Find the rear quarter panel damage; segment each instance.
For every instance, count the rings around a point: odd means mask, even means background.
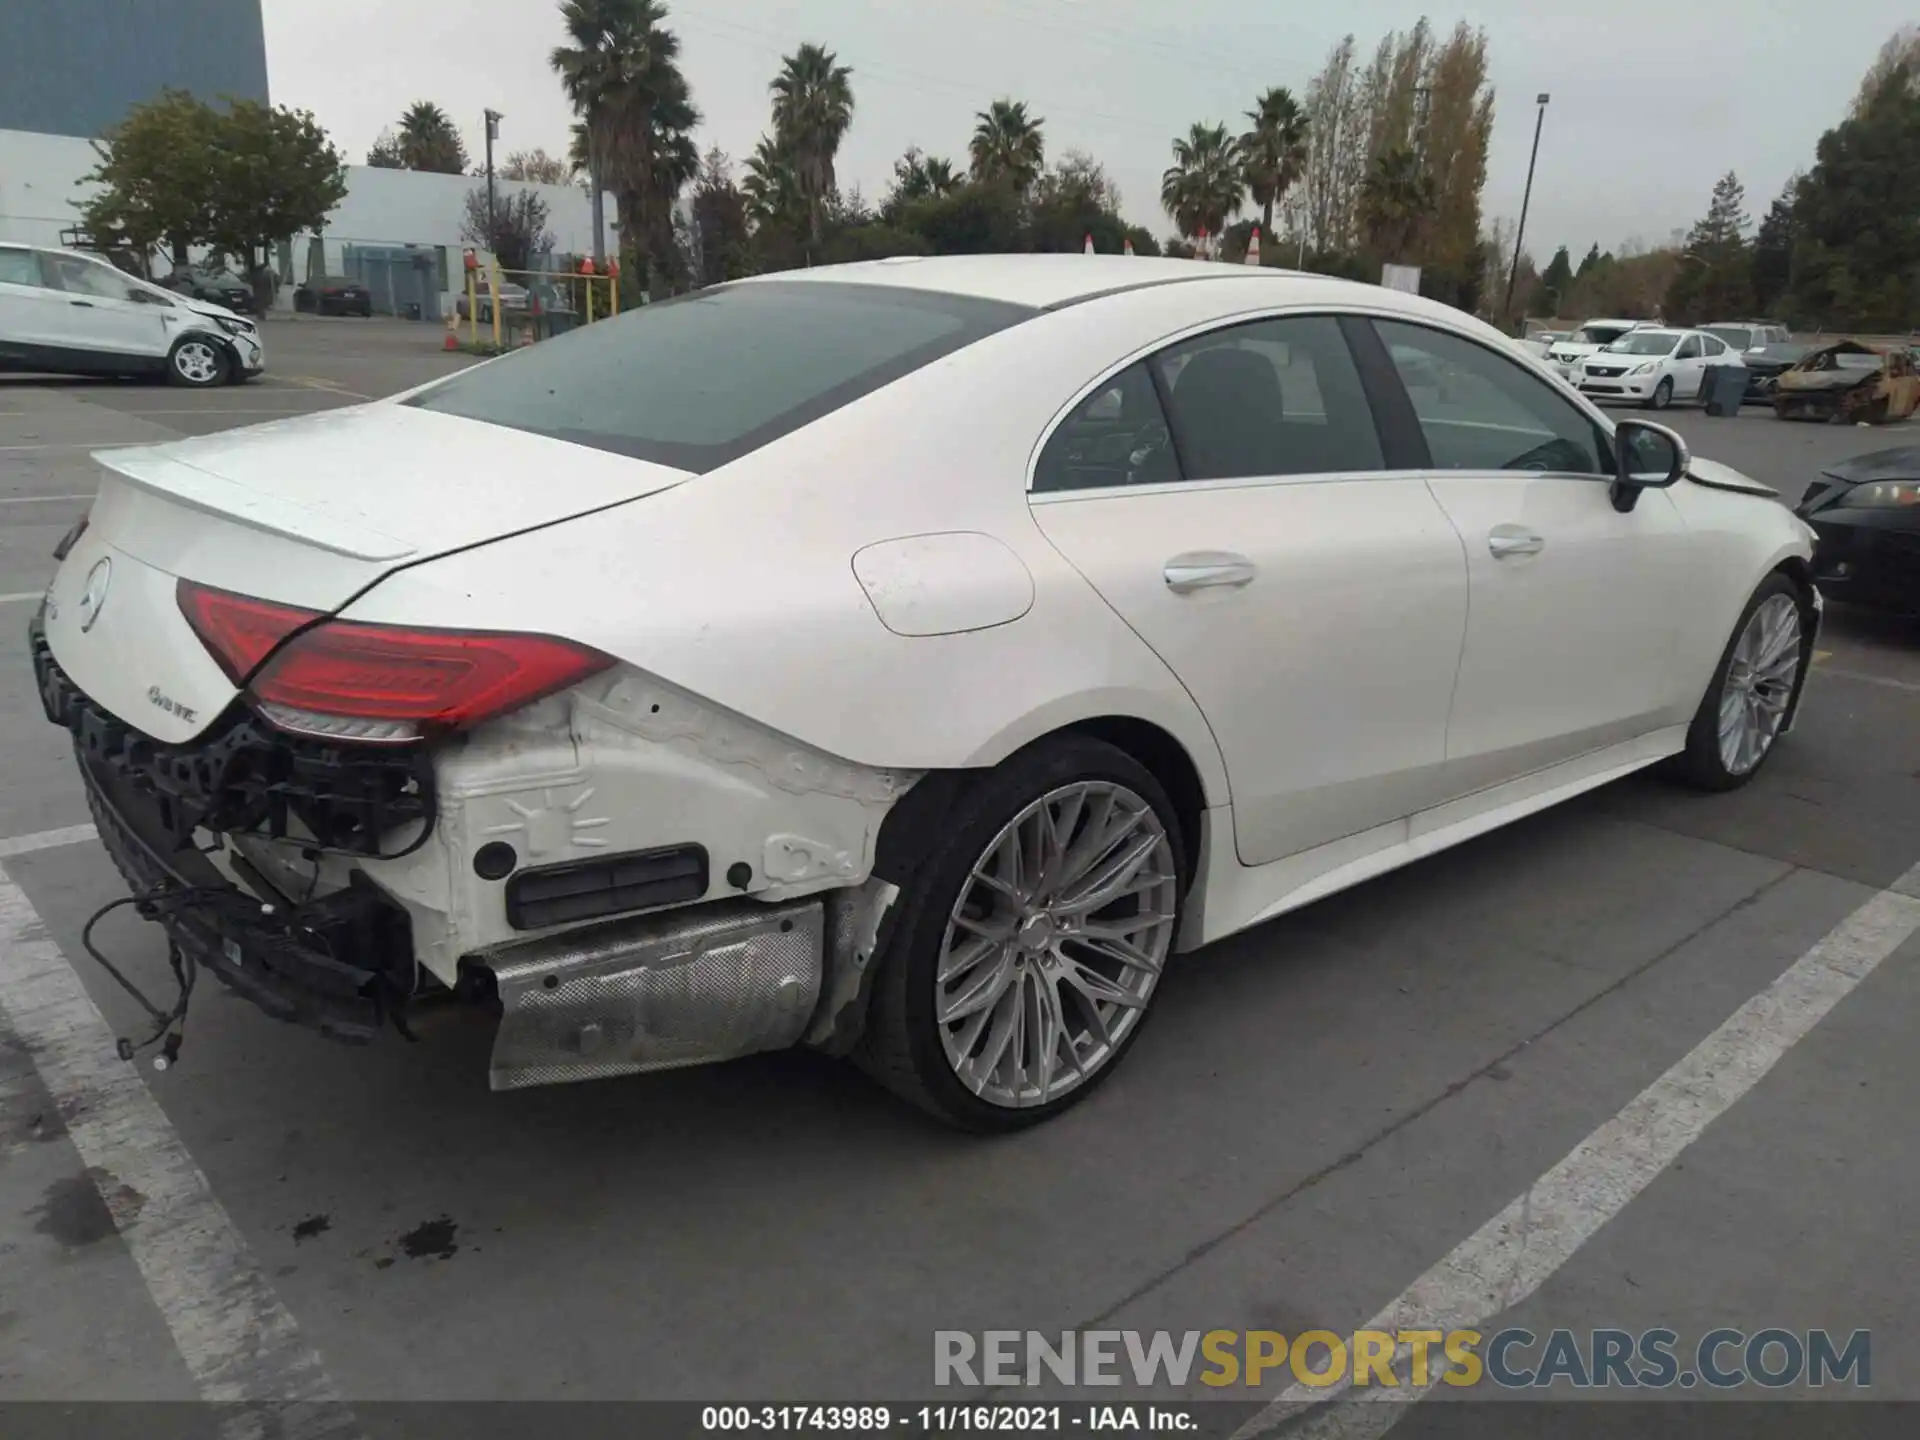
[[[479,730],[438,760],[439,822],[428,846],[397,861],[362,862],[361,869],[409,909],[419,960],[443,982],[453,984],[461,956],[528,936],[507,923],[503,882],[479,878],[471,861],[481,846],[497,840],[514,846],[521,869],[692,842],[708,852],[708,900],[745,893],[770,902],[860,883],[869,872],[881,819],[917,776],[843,762],[630,669],[621,668]],[[743,892],[728,880],[728,871],[741,862],[753,872]]]

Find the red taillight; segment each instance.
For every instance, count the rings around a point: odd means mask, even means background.
[[[343,738],[402,740],[421,728],[456,729],[511,711],[610,666],[610,657],[580,645],[543,635],[410,628],[331,620],[300,632],[259,669],[248,688],[265,713],[281,725]],[[181,602],[197,632],[231,675],[243,655],[243,676],[292,631],[318,616],[314,613],[181,583]],[[337,720],[369,723],[342,726]]]
[[[176,586],[176,601],[195,633],[234,684],[242,685],[250,673],[292,632],[322,617],[322,612],[260,600],[207,587],[182,579]]]

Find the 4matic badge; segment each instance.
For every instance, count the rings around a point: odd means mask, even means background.
[[[197,710],[186,706],[166,695],[157,685],[149,687],[147,698],[151,704],[189,723],[193,722],[197,715]]]

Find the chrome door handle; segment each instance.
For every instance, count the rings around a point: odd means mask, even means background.
[[[94,308],[92,302],[80,299],[75,299],[68,302],[73,306],[88,308]]]
[[[1254,578],[1257,572],[1254,564],[1244,556],[1232,553],[1207,551],[1183,553],[1166,562],[1162,575],[1168,588],[1177,594],[1185,594],[1202,588],[1244,586]]]
[[[1488,538],[1489,550],[1494,558],[1499,559],[1519,555],[1539,554],[1546,542],[1544,537],[1517,526],[1503,525],[1494,528]]]

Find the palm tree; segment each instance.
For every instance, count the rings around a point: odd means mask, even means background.
[[[1016,192],[1024,194],[1038,177],[1044,165],[1043,118],[1030,116],[1024,103],[1003,99],[994,101],[988,110],[976,114],[977,123],[969,144],[972,176],[979,181],[1008,181]]]
[[[1230,217],[1243,209],[1245,191],[1239,146],[1224,124],[1209,126],[1195,122],[1187,137],[1173,141],[1174,164],[1162,174],[1161,201],[1182,235],[1191,238],[1203,233],[1218,236]]]
[[[1378,155],[1363,182],[1360,197],[1360,215],[1369,246],[1383,259],[1405,259],[1435,203],[1433,178],[1424,171],[1416,154],[1409,148],[1397,147]]]
[[[881,208],[882,217],[896,221],[902,209],[915,201],[949,195],[961,187],[962,181],[950,162],[942,158],[928,156],[911,145],[894,164],[892,186]]]
[[[622,230],[638,247],[639,258],[646,266],[650,296],[657,298],[665,294],[665,274],[656,260],[660,227],[653,162],[658,145],[654,112],[657,106],[687,103],[687,86],[678,69],[679,39],[661,26],[668,12],[658,0],[561,0],[561,18],[571,44],[555,47],[549,58],[571,102],[586,124],[590,150],[618,196]]]
[[[464,174],[469,163],[461,137],[447,113],[434,102],[417,101],[402,114],[398,129],[397,148],[402,168],[435,173]]]
[[[1275,206],[1303,175],[1307,160],[1308,119],[1286,87],[1268,88],[1258,99],[1254,110],[1245,112],[1253,127],[1239,140],[1246,186],[1262,209],[1262,233],[1271,238]]]
[[[756,228],[778,224],[803,210],[804,201],[792,158],[774,136],[762,135],[743,166],[741,189],[746,199],[749,218]]]
[[[854,107],[850,67],[836,64],[836,54],[819,45],[808,43],[783,60],[782,69],[769,86],[773,96],[773,121],[776,135],[790,153],[809,215],[809,234],[816,245],[820,240],[825,201],[835,190],[834,159],[851,123]]]

